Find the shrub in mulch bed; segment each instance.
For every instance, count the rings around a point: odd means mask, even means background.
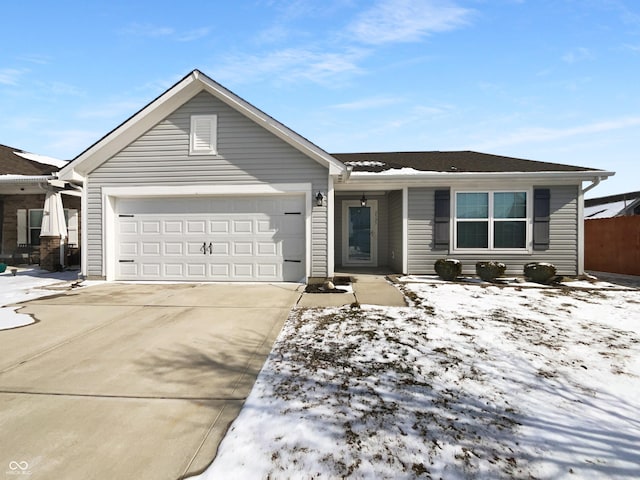
[[[449,281],[454,281],[461,275],[462,271],[462,265],[460,261],[456,259],[439,259],[434,263],[434,268],[437,274],[443,279]]]
[[[484,281],[489,282],[493,282],[499,277],[503,276],[506,270],[506,266],[504,263],[491,261],[484,262],[476,262],[476,272],[479,277]]]
[[[534,282],[544,284],[550,283],[558,278],[556,275],[556,267],[550,263],[532,262],[534,263],[529,263],[524,266],[524,274],[525,278]]]

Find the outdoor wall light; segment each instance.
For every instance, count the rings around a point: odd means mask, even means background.
[[[364,191],[360,200],[361,206],[364,207],[366,206],[367,202],[367,198],[365,196]]]
[[[319,206],[323,206],[324,197],[322,193],[322,192],[319,191],[316,196],[315,198],[316,200],[316,205]]]

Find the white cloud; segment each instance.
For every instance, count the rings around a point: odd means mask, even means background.
[[[175,30],[170,27],[159,26],[150,24],[133,23],[124,29],[123,28],[123,33],[136,36],[155,38],[162,37],[170,36],[174,34]]]
[[[567,63],[571,64],[576,63],[582,61],[592,60],[595,58],[593,53],[589,49],[582,47],[576,49],[569,52],[562,56],[562,60]]]
[[[342,110],[363,110],[384,107],[401,103],[404,99],[397,97],[370,97],[351,102],[333,105],[331,108]]]
[[[366,56],[367,52],[361,49],[351,49],[341,52],[318,52],[310,49],[298,48],[291,48],[270,52],[263,56],[255,55],[234,55],[228,58],[226,64],[220,67],[211,69],[215,78],[224,82],[245,83],[271,79],[289,82],[304,80],[325,85],[331,86],[344,82],[349,76],[362,72],[356,63]]]
[[[373,7],[359,16],[347,29],[353,35],[355,39],[363,43],[376,45],[388,43],[418,41],[433,33],[451,30],[466,25],[472,12],[449,1],[427,0],[380,0]]]
[[[166,38],[180,42],[188,42],[200,39],[209,35],[211,28],[209,27],[202,27],[182,32],[172,27],[155,25],[146,23],[131,23],[128,27],[124,28],[121,32],[127,35],[152,38]]]
[[[6,68],[7,69],[0,69],[0,84],[13,86],[18,84],[21,76],[28,72],[26,70]]]
[[[484,142],[472,149],[480,150],[489,150],[511,145],[527,143],[536,143],[549,142],[571,137],[586,135],[591,135],[633,127],[640,126],[640,117],[632,116],[570,127],[562,129],[545,128],[539,127],[525,128],[517,130],[512,133],[503,135],[498,138]]]
[[[177,34],[177,40],[181,42],[188,42],[200,39],[205,37],[209,35],[211,28],[209,27],[203,27],[195,29],[182,33]]]

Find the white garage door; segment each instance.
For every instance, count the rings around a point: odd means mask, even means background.
[[[116,278],[122,280],[252,281],[299,281],[305,277],[305,230],[304,197],[300,195],[280,195],[275,196],[119,199],[117,205]]]

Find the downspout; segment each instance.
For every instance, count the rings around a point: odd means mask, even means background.
[[[582,193],[583,195],[600,184],[602,180],[602,177],[595,177],[590,185],[583,189],[582,188]],[[608,175],[607,177],[604,177],[604,179],[608,179]]]
[[[578,234],[577,270],[577,275],[585,275],[585,237],[584,214],[584,194],[599,185],[603,179],[607,179],[608,175],[603,177],[598,176],[593,179],[591,184],[579,191],[578,212],[578,222],[577,226]]]

